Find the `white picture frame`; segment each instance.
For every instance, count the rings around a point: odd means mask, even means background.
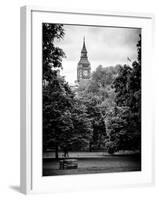
[[[153,36],[153,16],[150,14],[126,13],[119,13],[115,12],[78,10],[69,11],[64,9],[55,9],[31,6],[26,6],[21,8],[21,158],[21,192],[26,194],[31,193],[56,192],[95,189],[104,189],[108,187],[151,185],[154,183],[154,138],[152,100],[152,81],[151,72],[153,69],[152,54],[153,50],[152,46]],[[41,82],[42,66],[42,56],[41,23],[46,22],[69,24],[77,24],[109,26],[132,27],[142,28],[142,67],[142,93],[142,172],[132,172],[85,175],[49,177],[42,177],[42,113]]]

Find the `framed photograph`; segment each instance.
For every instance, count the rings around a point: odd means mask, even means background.
[[[78,10],[70,11],[27,6],[21,8],[21,189],[22,193],[57,192],[91,189],[104,189],[109,187],[149,185],[153,183],[154,172],[153,167],[153,128],[152,95],[152,82],[151,72],[153,68],[152,60],[153,18],[151,14],[117,13],[101,11],[82,11]]]

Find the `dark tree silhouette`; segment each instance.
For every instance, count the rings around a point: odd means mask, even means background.
[[[113,84],[114,89],[115,87],[116,99],[115,97],[116,106],[114,109],[113,117],[110,119],[109,123],[110,139],[109,137],[108,147],[108,149],[110,145],[111,152],[114,147],[114,151],[121,150],[141,150],[141,36],[140,34],[140,38],[137,44],[138,59],[132,63],[132,67],[131,67],[124,65],[124,66],[120,68],[119,74],[115,80]]]
[[[87,115],[85,106],[78,101],[74,98],[74,94],[65,80],[59,73],[59,69],[62,69],[62,59],[65,55],[62,49],[59,48],[54,45],[54,39],[62,39],[64,36],[64,30],[62,25],[56,24],[43,24],[43,151],[46,151],[48,147],[56,148],[55,149],[56,158],[58,159],[58,154],[59,148],[62,150],[67,149],[67,150],[71,149],[76,146],[78,146],[79,150],[85,146],[87,146],[92,130],[91,123]]]

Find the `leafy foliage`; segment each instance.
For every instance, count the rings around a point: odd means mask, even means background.
[[[74,127],[73,131],[73,135],[72,142],[73,146],[72,147],[77,150],[84,149],[87,147],[88,147],[90,139],[92,136],[92,130],[93,132],[91,120],[88,115],[86,110],[86,106],[79,101],[77,99],[76,102],[74,105],[74,107],[72,113],[72,118]]]
[[[58,76],[58,71],[55,69],[62,68],[62,59],[65,55],[62,49],[59,48],[54,45],[54,39],[62,39],[64,35],[63,25],[57,24],[51,24],[43,23],[43,150],[45,151],[49,145],[56,147],[56,157],[58,157],[58,152],[59,142],[63,142],[66,134],[69,139],[69,133],[72,129],[73,125],[71,118],[70,110],[72,106],[73,95],[68,85],[62,77]]]
[[[74,94],[66,82],[63,77],[60,76],[57,69],[62,67],[62,59],[65,55],[62,49],[55,47],[54,42],[55,39],[63,39],[64,33],[63,26],[58,24],[43,24],[43,151],[45,151],[50,147],[55,148],[56,152],[56,158],[58,158],[58,150],[66,148],[71,150],[75,146],[82,148],[89,143],[88,141],[92,132],[91,122],[88,118],[86,111],[86,107],[74,98]]]
[[[63,25],[59,24],[53,24],[43,23],[42,27],[43,29],[43,80],[47,80],[48,81],[52,79],[53,73],[52,68],[62,68],[62,59],[65,55],[65,54],[62,49],[59,48],[54,45],[54,40],[57,39],[63,39],[64,35],[64,32]]]
[[[84,88],[79,87],[81,91],[78,91],[79,96],[78,97],[83,103],[87,108],[87,113],[89,117],[91,120],[93,129],[93,133],[92,137],[90,141],[90,151],[95,149],[97,150],[103,148],[104,150],[105,146],[105,142],[107,138],[108,133],[107,126],[107,120],[111,110],[114,104],[114,90],[111,86],[112,83],[117,75],[119,68],[119,66],[113,67],[102,67],[101,65],[93,72],[91,80],[88,82],[86,87]]]
[[[121,66],[118,77],[114,80],[113,86],[115,90],[116,96],[115,100],[116,106],[114,109],[114,114],[112,118],[109,122],[109,127],[110,131],[109,136],[109,141],[112,141],[116,147],[116,149],[123,150],[141,150],[141,35],[140,38],[137,44],[138,58],[138,60],[133,62],[132,64],[132,68],[128,66],[124,65],[122,68]]]

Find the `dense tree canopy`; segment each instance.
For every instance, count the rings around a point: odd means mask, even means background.
[[[118,149],[119,150],[141,150],[141,35],[140,38],[137,44],[138,58],[138,60],[133,62],[131,67],[125,65],[119,69],[119,75],[118,75],[113,83],[113,87],[115,90],[116,97],[115,98],[115,104],[113,117],[109,120],[109,131],[110,129],[109,137],[108,148],[110,143],[111,145],[111,151],[113,151],[112,148],[114,148],[114,151]]]
[[[54,40],[57,39],[59,40],[64,38],[64,32],[63,25],[57,24],[53,24],[43,23],[42,28],[43,28],[42,32],[43,32],[43,69],[43,80],[47,80],[48,81],[52,79],[53,72],[52,68],[56,69],[57,68],[62,68],[62,59],[65,55],[65,54],[62,49],[59,48],[54,45]]]
[[[69,85],[59,73],[62,68],[62,60],[65,56],[63,50],[55,46],[55,39],[62,40],[64,36],[64,32],[63,25],[57,24],[49,24],[45,23],[43,26],[43,152],[50,148],[54,149],[56,153],[56,158],[58,158],[58,151],[66,148],[69,150],[85,150],[89,151],[98,150],[106,150],[111,153],[122,150],[141,150],[141,35],[137,45],[138,56],[137,61],[132,62],[132,66],[124,65],[125,66],[118,65],[114,67],[104,67],[99,65],[93,73],[90,80],[79,86],[75,94],[72,90]]]
[[[43,151],[46,151],[50,147],[55,149],[56,153],[56,158],[58,158],[58,153],[59,147],[61,150],[65,148],[70,149],[74,147],[80,149],[89,144],[90,137],[92,133],[92,126],[86,112],[86,108],[81,102],[74,98],[75,96],[68,84],[63,77],[60,76],[58,68],[62,68],[62,59],[65,55],[62,49],[59,48],[54,45],[54,39],[63,39],[64,33],[63,26],[54,24],[43,24]]]
[[[105,149],[105,145],[107,138],[108,132],[107,127],[108,119],[110,115],[111,110],[114,105],[114,101],[115,95],[114,90],[111,86],[117,75],[119,70],[120,66],[112,67],[102,67],[101,65],[96,68],[96,71],[93,72],[91,80],[87,83],[86,87],[82,88],[79,88],[78,94],[78,98],[86,105],[88,115],[91,120],[93,129],[93,133],[92,137],[90,141],[90,152],[92,149],[96,150]]]

